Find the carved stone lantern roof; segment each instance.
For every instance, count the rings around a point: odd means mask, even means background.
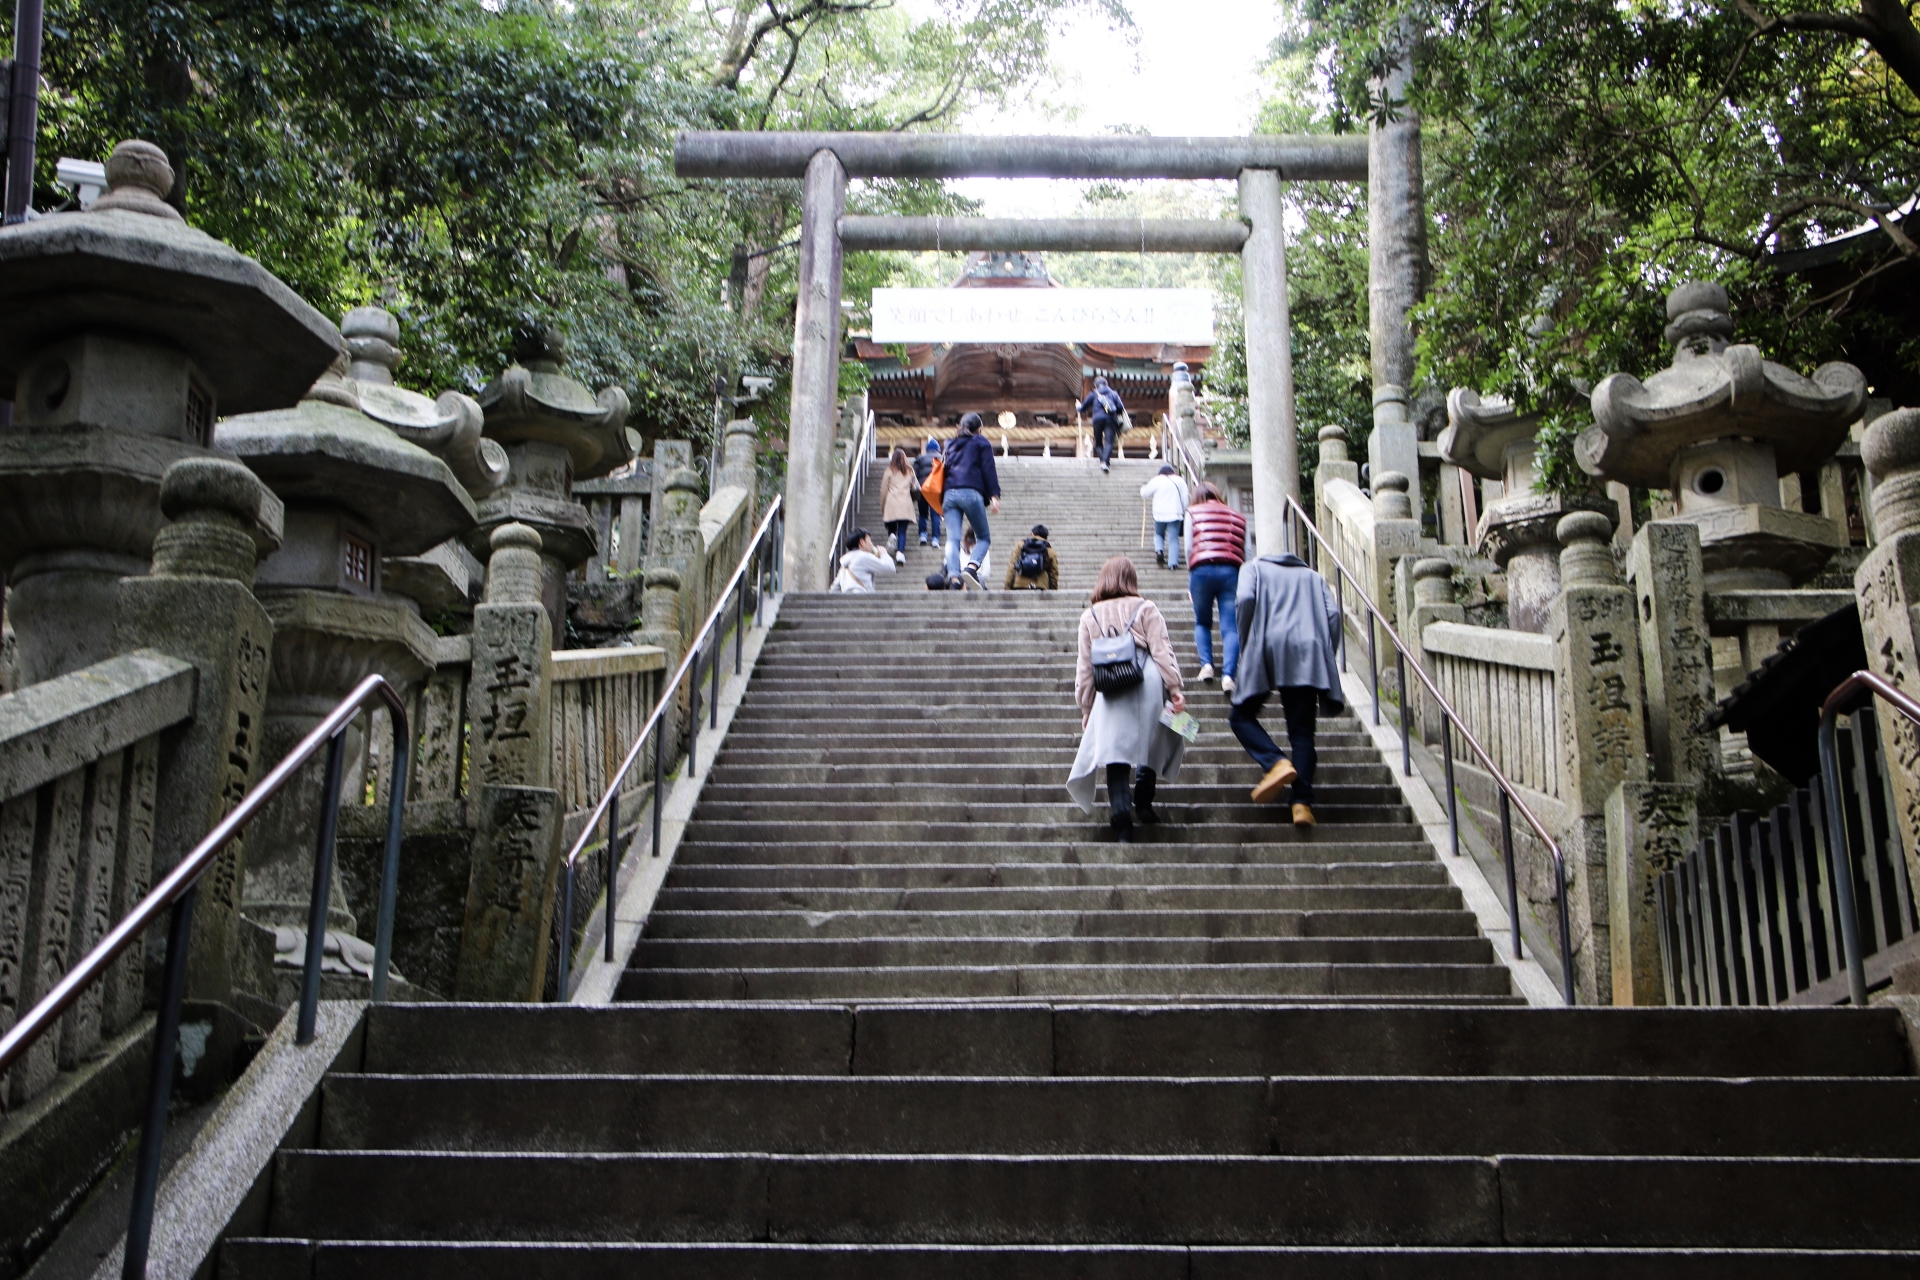
[[[293,404],[339,348],[339,335],[332,323],[254,260],[189,225],[163,200],[174,176],[163,152],[148,142],[121,142],[106,163],[108,190],[89,210],[38,218],[0,230],[0,398],[17,398],[15,385],[24,359],[66,337],[97,329],[166,344],[184,352],[212,385],[221,413],[248,412]]]
[[[386,556],[414,555],[469,530],[476,520],[475,504],[448,464],[357,409],[344,355],[296,407],[226,419],[216,429],[215,446],[239,456],[284,502],[326,504],[344,509],[368,528]]]
[[[1838,362],[1822,365],[1808,378],[1762,357],[1755,346],[1729,343],[1734,330],[1725,290],[1717,284],[1693,283],[1680,286],[1668,297],[1666,338],[1676,347],[1673,364],[1643,382],[1625,372],[1609,375],[1592,392],[1595,423],[1576,440],[1576,458],[1588,473],[1634,485],[1668,487],[1674,457],[1687,447],[1719,439],[1738,438],[1772,446],[1781,474],[1815,466],[1833,454],[1858,416],[1866,394],[1865,378],[1854,365]]]
[[[1518,414],[1511,403],[1502,397],[1481,398],[1472,388],[1454,388],[1447,397],[1448,424],[1437,441],[1442,459],[1482,479],[1503,480],[1506,450],[1513,445],[1531,441],[1541,421],[1540,414]]]
[[[475,499],[485,498],[508,479],[508,458],[500,443],[483,437],[484,418],[473,399],[451,390],[434,399],[395,384],[394,371],[400,360],[398,322],[392,314],[377,307],[360,307],[347,313],[341,328],[350,361],[347,380],[357,409],[404,440],[444,460]]]
[[[584,480],[606,475],[631,460],[636,450],[625,425],[630,406],[624,391],[615,385],[594,394],[585,385],[561,372],[565,351],[563,338],[551,328],[527,329],[515,338],[515,362],[485,387],[477,398],[485,414],[485,435],[502,443],[541,442],[564,447],[571,461],[573,480]]]

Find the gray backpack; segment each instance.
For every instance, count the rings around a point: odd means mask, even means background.
[[[1090,652],[1093,684],[1096,692],[1109,695],[1125,692],[1141,685],[1143,681],[1145,656],[1133,635],[1133,625],[1144,606],[1144,599],[1135,609],[1120,632],[1113,636],[1097,636],[1091,641]]]

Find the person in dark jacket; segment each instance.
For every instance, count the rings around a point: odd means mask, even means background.
[[[998,515],[1000,492],[992,446],[982,433],[982,419],[978,413],[968,413],[961,419],[959,433],[946,445],[943,505],[946,541],[946,570],[950,577],[965,577],[971,585],[986,590],[979,566],[990,552],[989,511]],[[975,555],[963,565],[961,557],[962,517],[976,535]]]
[[[1090,416],[1095,430],[1095,451],[1101,462],[1103,473],[1109,472],[1112,454],[1118,442],[1125,410],[1121,397],[1112,389],[1104,376],[1096,376],[1092,391],[1078,404],[1077,411],[1084,416]]]
[[[940,457],[941,447],[937,439],[929,438],[922,453],[915,457],[912,464],[917,484],[915,495],[918,518],[917,524],[919,545],[939,545],[943,542],[942,512],[928,503],[918,490],[918,486],[924,486],[934,463]]]
[[[1230,729],[1265,774],[1251,792],[1255,802],[1273,801],[1291,785],[1292,817],[1295,826],[1315,825],[1312,803],[1317,756],[1314,740],[1317,714],[1322,702],[1335,709],[1344,704],[1335,655],[1342,615],[1329,585],[1296,554],[1263,557],[1240,567],[1236,597],[1237,624],[1240,635],[1239,675],[1229,716]],[[1257,718],[1270,693],[1278,693],[1284,713],[1292,758],[1279,749]]]
[[[1057,555],[1048,540],[1050,535],[1048,527],[1042,523],[1032,527],[1029,538],[1023,542],[1010,559],[1005,585],[1007,590],[1058,590],[1059,570]],[[1022,561],[1028,559],[1029,548],[1043,555],[1044,562],[1038,574],[1022,573]]]

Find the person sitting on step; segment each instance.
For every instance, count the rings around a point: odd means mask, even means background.
[[[844,593],[874,593],[874,579],[875,574],[893,574],[896,568],[893,558],[877,552],[870,534],[864,528],[856,528],[845,540],[846,550],[840,561],[841,568],[829,590]]]
[[[1136,568],[1123,554],[1107,561],[1079,624],[1075,695],[1083,716],[1083,735],[1067,783],[1068,794],[1084,812],[1092,813],[1097,782],[1104,771],[1110,802],[1110,827],[1119,841],[1129,843],[1136,823],[1157,823],[1153,802],[1158,780],[1176,780],[1187,740],[1160,721],[1164,708],[1178,714],[1186,708],[1182,681],[1164,617],[1155,604],[1140,597]],[[1116,665],[1107,649],[1124,649]],[[1101,641],[1102,662],[1095,662],[1096,639]]]
[[[1057,590],[1059,573],[1057,557],[1049,542],[1049,530],[1045,524],[1036,524],[1012,558],[1005,584],[1007,590]]]
[[[1336,659],[1341,612],[1325,579],[1294,554],[1263,556],[1240,567],[1235,604],[1239,637],[1238,673],[1228,720],[1234,735],[1265,773],[1251,793],[1255,802],[1270,802],[1291,786],[1292,818],[1295,826],[1314,826],[1313,788],[1317,759],[1315,744],[1316,717],[1323,705],[1331,715],[1344,707]],[[1269,695],[1279,693],[1292,756],[1280,750],[1258,718]]]

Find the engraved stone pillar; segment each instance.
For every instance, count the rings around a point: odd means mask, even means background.
[[[1389,471],[1375,477],[1372,500],[1374,513],[1373,579],[1362,584],[1381,611],[1391,617],[1395,608],[1395,571],[1399,560],[1422,550],[1421,525],[1414,515],[1409,493],[1410,481],[1406,474]],[[1382,667],[1382,688],[1398,689],[1391,642],[1383,629],[1376,638]]]
[[[749,496],[746,517],[750,527],[758,520],[757,424],[750,418],[731,421],[725,427],[722,465],[715,477],[713,486],[714,492],[727,487],[740,487]]]
[[[234,461],[209,457],[182,460],[169,466],[159,486],[159,510],[172,521],[156,533],[151,575],[125,579],[120,584],[113,623],[115,649],[155,648],[194,664],[199,673],[194,719],[167,739],[157,761],[157,805],[152,816],[152,873],[165,874],[239,802],[259,772],[272,640],[272,620],[251,592],[256,559],[280,545],[283,505],[250,471]],[[247,834],[233,841],[199,883],[188,975],[188,998],[230,1004],[235,969]],[[116,981],[107,1000],[137,1011],[145,986],[134,974],[132,982]],[[130,910],[150,885],[124,885],[116,901],[116,919]]]
[[[1653,778],[1662,782],[1702,784],[1721,775],[1721,755],[1716,734],[1694,731],[1715,705],[1711,643],[1706,618],[1702,560],[1698,528],[1688,523],[1656,520],[1635,533],[1629,552],[1627,573],[1639,614],[1641,654],[1646,686],[1648,737]]]
[[[1920,409],[1900,409],[1879,418],[1865,433],[1861,456],[1874,481],[1872,499],[1877,539],[1855,576],[1855,589],[1868,660],[1875,672],[1912,695],[1920,686],[1920,626],[1916,626],[1916,608],[1920,608]],[[1904,716],[1889,713],[1880,717],[1892,777],[1910,878],[1920,884],[1920,735]]]
[[[476,609],[471,643],[473,666],[468,715],[473,728],[471,774],[476,833],[454,994],[460,1000],[536,1000],[544,985],[553,897],[560,857],[560,798],[551,785],[552,631],[541,597],[544,578],[541,535],[527,526],[509,523],[493,531],[485,600]]]
[[[641,624],[633,636],[635,644],[657,646],[665,650],[664,679],[671,677],[684,657],[685,641],[680,628],[682,578],[678,570],[657,562],[646,569]],[[674,758],[682,721],[680,710],[685,701],[684,689],[662,721],[668,747],[668,762]]]
[[[1608,799],[1621,784],[1646,782],[1646,745],[1634,595],[1622,584],[1608,544],[1612,525],[1604,514],[1579,511],[1560,520],[1562,592],[1551,608],[1549,633],[1555,642],[1562,795],[1569,816],[1562,842],[1568,879],[1568,905],[1577,989],[1582,1003],[1606,1002],[1613,992],[1605,812]],[[1531,897],[1551,899],[1550,869],[1542,865],[1529,877]]]
[[[1623,1006],[1663,1005],[1665,1001],[1654,884],[1698,843],[1697,788],[1690,784],[1627,782],[1614,789],[1606,804],[1607,887],[1613,1004]]]

